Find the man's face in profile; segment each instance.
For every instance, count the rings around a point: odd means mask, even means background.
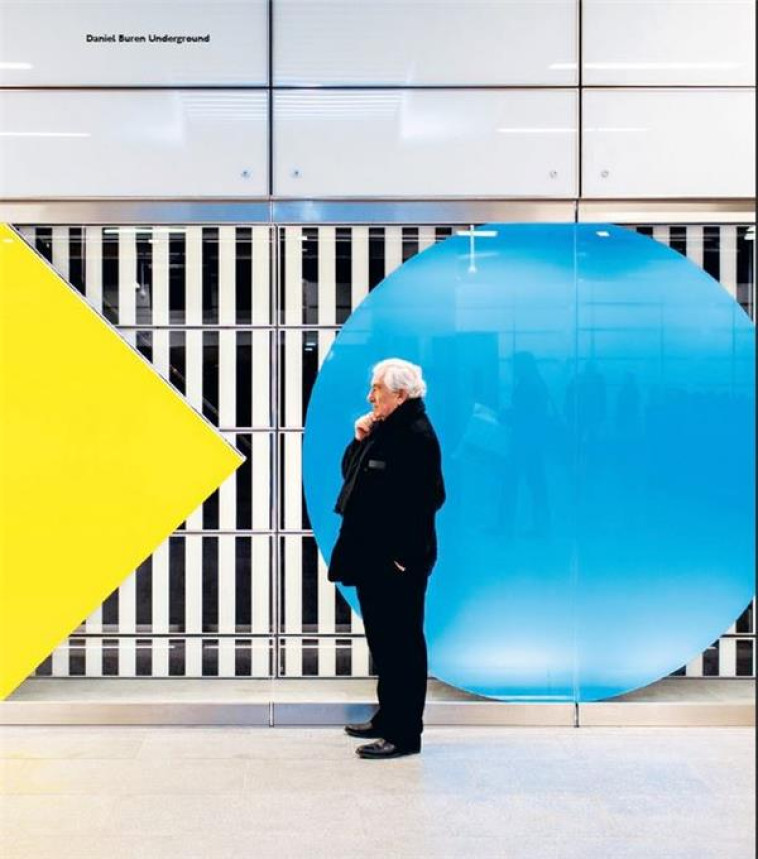
[[[392,392],[382,381],[375,378],[372,382],[370,390],[367,398],[372,407],[372,415],[374,419],[380,421],[386,419],[407,397],[406,391]]]

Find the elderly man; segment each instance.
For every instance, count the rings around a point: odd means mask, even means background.
[[[370,722],[345,726],[350,736],[377,740],[357,748],[357,754],[364,759],[393,758],[420,752],[427,678],[427,654],[423,626],[427,580],[437,557],[435,514],[445,501],[439,442],[421,400],[427,389],[419,366],[393,357],[375,365],[368,398],[373,410],[355,421],[355,436],[344,453],[342,467],[344,482],[335,509],[344,519],[331,559],[328,579],[356,586],[367,638],[378,677],[377,692],[379,707]]]

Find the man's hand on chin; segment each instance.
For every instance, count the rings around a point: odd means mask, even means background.
[[[354,426],[356,440],[363,441],[370,433],[375,420],[374,413],[370,412],[356,419]]]

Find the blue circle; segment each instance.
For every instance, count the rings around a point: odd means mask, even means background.
[[[328,559],[340,524],[333,506],[341,484],[339,462],[356,417],[369,409],[365,401],[372,364],[394,355],[421,364],[428,383],[427,409],[440,437],[448,500],[438,517],[440,557],[430,581],[426,624],[432,675],[471,692],[504,699],[589,701],[616,695],[652,682],[683,665],[719,637],[745,607],[753,594],[754,546],[754,331],[748,316],[715,280],[671,249],[632,231],[608,225],[494,225],[446,240],[409,260],[370,294],[345,324],[319,373],[308,408],[304,444],[304,483],[309,514],[320,549]],[[354,589],[344,588],[349,603],[357,610]]]

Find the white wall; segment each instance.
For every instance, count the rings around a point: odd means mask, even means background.
[[[586,85],[755,85],[755,0],[610,0],[583,0],[583,80]]]
[[[267,0],[94,0],[0,0],[0,86],[126,86],[153,85],[176,86],[200,84],[227,85],[267,85],[268,77]],[[120,35],[148,37],[152,34],[160,36],[209,36],[208,42],[119,42]],[[88,41],[88,36],[114,36],[115,42]]]
[[[135,197],[265,196],[268,177],[267,152],[267,93],[258,91],[222,90],[28,91],[0,91],[0,196],[6,198]]]
[[[576,194],[577,108],[575,91],[477,90],[456,91],[438,90],[305,91],[278,92],[275,99],[277,153],[274,183],[275,194],[292,197],[409,196],[516,196],[571,197]]]
[[[385,0],[358,2],[354,0],[276,0],[275,7],[274,84],[279,85],[521,85],[525,84],[570,85],[577,83],[577,0]]]
[[[270,193],[288,197],[710,197],[753,196],[754,8],[753,0],[585,0],[582,4],[582,87],[578,87],[579,1],[567,0],[273,0],[273,78],[270,82],[268,0],[0,0],[0,196],[7,198],[30,196],[265,197]],[[208,43],[86,43],[86,33],[212,35]],[[576,128],[579,99],[584,113],[583,131]],[[269,184],[267,154],[271,146],[273,183]]]
[[[749,197],[754,193],[755,109],[754,94],[747,90],[689,89],[598,90],[585,91],[583,98],[583,189],[585,197]]]

